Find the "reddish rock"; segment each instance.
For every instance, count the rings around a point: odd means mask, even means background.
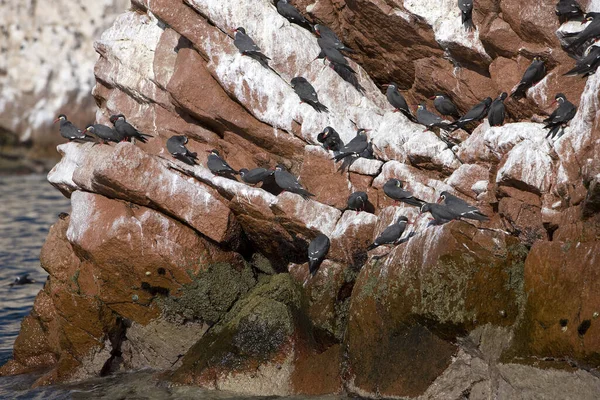
[[[300,173],[301,182],[309,192],[315,194],[315,199],[320,202],[343,210],[346,206],[347,198],[351,193],[349,181],[346,172],[342,170],[341,163],[335,163],[332,159],[332,154],[320,147],[314,146],[307,146],[305,152],[304,159]]]

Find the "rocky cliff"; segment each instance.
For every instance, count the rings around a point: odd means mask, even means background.
[[[583,29],[580,23],[559,24],[553,12],[554,2],[477,1],[474,16],[477,32],[464,32],[454,2],[300,0],[294,3],[309,17],[331,26],[356,53],[350,58],[365,92],[364,96],[315,58],[319,51],[315,36],[282,18],[269,1],[176,0],[135,0],[131,11],[121,15],[97,43],[96,84],[97,120],[107,124],[109,115],[120,112],[142,131],[156,136],[147,143],[102,145],[68,143],[57,147],[63,158],[47,178],[72,201],[72,214],[53,225],[41,255],[42,267],[51,274],[15,344],[14,359],[0,369],[3,375],[45,369],[37,384],[67,381],[114,371],[148,367],[167,372],[161,377],[177,383],[263,395],[350,393],[368,397],[400,397],[429,399],[496,398],[597,398],[600,391],[600,337],[597,317],[600,312],[600,178],[597,75],[584,79],[562,76],[575,62],[561,49],[556,30]],[[507,99],[509,123],[492,129],[486,121],[470,133],[456,132],[462,143],[451,149],[435,134],[393,112],[379,86],[395,79],[413,106],[436,92],[450,92],[463,112],[484,97],[512,89],[533,57],[541,53],[547,61],[548,75],[521,100]],[[381,190],[388,178],[405,180],[416,197],[433,203],[445,189],[479,206],[492,220],[482,224],[459,221],[432,227],[415,207],[394,204]],[[307,201],[292,193],[277,194],[214,175],[205,167],[207,150],[217,148],[233,168],[286,165],[316,197]],[[357,129],[353,124],[370,129],[376,160],[361,159],[341,170],[315,139],[324,126],[333,126],[347,142]],[[555,93],[562,92],[580,108],[562,138],[551,142],[539,121],[551,111]],[[381,231],[401,214],[415,222],[413,237],[396,247],[383,247],[367,253],[366,248]],[[271,60],[272,72],[236,51],[229,32],[243,25]],[[314,278],[307,280],[306,244],[321,231],[332,239],[329,254]],[[299,74],[311,81],[330,113],[319,113],[299,102],[288,82]],[[175,133],[190,137],[188,147],[199,154],[199,166],[190,166],[173,159],[165,149],[165,141]],[[344,211],[347,196],[355,190],[367,191],[375,213]],[[587,10],[600,6],[593,0]]]

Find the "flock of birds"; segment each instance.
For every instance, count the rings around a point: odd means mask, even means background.
[[[430,98],[441,117],[426,109],[426,103],[419,104],[414,115],[394,82],[386,85],[386,97],[395,110],[405,115],[409,120],[423,125],[427,130],[435,127],[447,132],[462,129],[487,117],[491,126],[501,126],[505,119],[504,101],[509,95],[504,91],[493,101],[489,96],[462,115],[456,106],[447,95],[439,93]],[[556,7],[556,13],[561,21],[578,20],[583,23],[590,22],[582,32],[564,35],[572,40],[566,49],[582,54],[575,68],[564,75],[579,75],[588,76],[594,73],[600,64],[600,40],[600,13],[584,13],[575,0],[560,0]],[[477,208],[446,191],[441,193],[437,203],[429,203],[417,198],[405,188],[403,182],[397,179],[390,179],[383,186],[384,193],[393,200],[419,208],[420,214],[429,212],[432,217],[431,224],[443,224],[452,220],[463,219],[486,221],[490,219]],[[317,58],[326,59],[333,70],[363,94],[364,90],[360,85],[354,71],[341,51],[353,53],[331,29],[321,24],[312,25],[288,0],[279,0],[276,5],[278,13],[291,22],[316,33],[321,51]],[[220,155],[217,149],[209,151],[207,166],[213,174],[234,179],[238,174],[242,181],[251,185],[262,184],[262,188],[271,187],[297,194],[307,199],[314,195],[305,189],[295,177],[281,164],[272,169],[260,168],[234,170]],[[91,141],[104,143],[137,140],[145,143],[151,136],[140,132],[128,122],[123,114],[111,115],[110,120],[114,127],[98,124],[89,125],[82,131],[70,122],[62,113],[55,122],[60,121],[60,134],[70,141],[85,142]],[[334,128],[327,126],[316,138],[326,150],[333,152],[335,162],[361,157],[374,158],[372,144],[367,139],[367,129],[358,129],[355,137],[345,145]],[[544,122],[550,138],[562,135],[567,124],[575,115],[577,108],[569,102],[564,94],[560,93],[554,97],[558,106]],[[234,44],[241,54],[256,60],[264,67],[274,71],[269,65],[270,58],[264,54],[242,26],[234,29]],[[510,96],[519,99],[526,96],[527,90],[542,80],[547,73],[542,57],[535,57]],[[302,102],[311,106],[318,112],[328,112],[328,108],[320,102],[314,88],[304,77],[298,76],[291,79],[291,86]],[[398,244],[410,222],[407,217],[401,216],[383,231],[367,249],[371,250],[384,244]],[[308,244],[308,253],[310,277],[314,275],[329,251],[330,241],[326,235],[320,234]],[[166,141],[166,148],[173,157],[189,165],[197,165],[198,155],[186,148],[187,136],[173,136]],[[367,192],[355,192],[348,197],[346,210],[364,211],[369,204]],[[473,0],[458,0],[464,28],[469,31],[475,28],[472,19]],[[443,120],[441,116],[454,118],[454,123]],[[450,139],[444,135],[443,139],[451,147]],[[590,41],[595,42],[583,52]]]

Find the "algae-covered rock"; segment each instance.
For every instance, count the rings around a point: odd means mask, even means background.
[[[193,282],[184,286],[179,297],[169,297],[163,300],[162,307],[167,317],[182,318],[190,321],[199,320],[212,324],[217,322],[232,306],[236,301],[242,297],[257,283],[250,266],[246,265],[239,270],[228,263],[217,263],[209,266],[207,270],[199,272]]]

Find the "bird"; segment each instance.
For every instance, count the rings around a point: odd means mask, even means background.
[[[570,20],[582,20],[584,15],[583,11],[577,1],[573,0],[559,0],[555,8],[555,13],[558,17],[561,24],[566,22]]]
[[[519,99],[525,96],[527,90],[542,80],[546,74],[546,70],[544,60],[538,56],[535,56],[532,62],[526,70],[521,80],[517,86],[513,91],[510,96],[512,98]]]
[[[167,140],[166,145],[167,149],[171,155],[175,158],[184,162],[190,165],[195,165],[197,158],[197,153],[189,151],[185,146],[188,142],[188,138],[185,136],[173,136]]]
[[[332,63],[345,68],[352,73],[356,73],[356,71],[352,69],[347,60],[344,56],[339,50],[335,48],[331,42],[322,38],[318,38],[317,42],[321,50],[316,59],[326,59]]]
[[[291,80],[292,87],[301,100],[301,101],[310,105],[318,112],[330,112],[326,106],[319,102],[318,97],[314,88],[305,78],[301,77],[296,77]]]
[[[251,170],[246,169],[248,168],[243,168],[239,170],[239,174],[242,180],[246,183],[253,184],[257,184],[263,181],[270,176],[273,175],[274,171],[269,169],[258,167],[260,168],[255,168]]]
[[[368,129],[359,128],[361,129],[358,129],[355,137],[342,148],[340,149],[339,153],[332,158],[337,162],[347,157],[352,156],[358,156],[366,150],[367,150],[369,144],[367,136]]]
[[[321,233],[314,238],[309,244],[308,248],[309,270],[311,276],[314,277],[323,260],[324,260],[329,250],[330,246],[330,239],[325,235]]]
[[[558,106],[548,118],[543,121],[545,124],[544,129],[550,129],[546,137],[553,139],[562,128],[562,132],[557,136],[560,138],[568,122],[573,119],[577,111],[577,107],[573,103],[569,102],[563,93],[558,93],[555,97],[554,103],[558,103]]]
[[[288,0],[279,0],[277,3],[277,9],[278,13],[288,20],[290,23],[294,23],[311,31],[313,30],[312,26],[308,20],[292,5],[288,3]]]
[[[414,197],[412,193],[408,191],[403,189],[403,182],[397,179],[392,178],[385,183],[383,187],[384,192],[387,196],[396,201],[403,202],[409,205],[419,207],[425,202],[415,197]]]
[[[315,24],[314,29],[315,33],[321,38],[328,40],[337,50],[349,52],[354,52],[354,50],[344,45],[335,32],[328,27],[324,25],[320,24]]]
[[[456,106],[450,99],[449,97],[443,94],[439,93],[430,98],[430,99],[434,100],[434,107],[441,115],[446,116],[451,116],[457,119],[461,117]]]
[[[261,50],[255,43],[246,33],[245,28],[241,27],[237,27],[233,32],[235,33],[234,40],[234,45],[239,51],[243,55],[247,56],[256,60],[265,68],[270,68],[267,61],[272,60],[260,51]]]
[[[90,142],[95,141],[93,137],[86,134],[79,129],[72,123],[67,119],[66,115],[61,114],[55,119],[54,123],[60,121],[59,129],[61,136],[71,141],[80,142]]]
[[[114,129],[102,124],[92,124],[85,127],[84,133],[88,131],[100,139],[106,144],[109,142],[113,142],[118,143],[124,141],[125,137]]]
[[[474,106],[466,113],[456,121],[452,124],[455,129],[462,129],[469,123],[482,120],[488,113],[489,108],[492,103],[492,100],[489,96],[482,101]]]
[[[475,27],[472,18],[473,4],[473,0],[458,0],[458,7],[461,12],[461,16],[463,27],[468,31],[472,31]]]
[[[417,120],[411,112],[407,103],[405,99],[399,91],[396,83],[392,82],[389,84],[385,84],[382,86],[387,88],[386,92],[386,96],[390,104],[395,108],[395,112],[400,112],[413,122],[417,122]]]
[[[584,22],[590,22],[585,28],[584,30],[578,33],[573,41],[567,46],[566,45],[566,50],[575,51],[582,46],[589,40],[594,39],[600,37],[600,13],[594,12],[588,12],[585,16]]]
[[[306,190],[298,181],[295,177],[286,170],[285,166],[280,164],[275,167],[274,177],[276,183],[282,190],[298,194],[306,200],[310,197],[315,195]]]
[[[343,143],[337,131],[332,127],[328,126],[321,132],[317,136],[317,140],[322,143],[324,148],[327,150],[335,151],[339,151],[343,147]]]
[[[400,238],[404,232],[406,228],[409,223],[408,218],[404,216],[400,216],[396,222],[388,226],[375,240],[372,244],[367,247],[367,250],[371,250],[375,248],[384,244],[393,244],[397,242]]]
[[[434,114],[426,109],[426,105],[424,103],[418,104],[416,116],[418,122],[426,127],[425,132],[433,127],[438,127],[446,130],[450,128],[451,124],[443,122],[442,118]]]
[[[30,279],[29,277],[29,273],[26,273],[20,276],[17,276],[13,282],[9,284],[10,287],[22,285],[35,283],[36,282],[34,279]]]
[[[216,175],[223,175],[225,176],[238,174],[239,172],[235,170],[222,158],[217,149],[212,150],[208,151],[209,155],[207,161],[207,166],[212,173]]]
[[[360,191],[352,193],[347,200],[347,209],[357,211],[363,211],[368,202],[368,197],[367,193]]]
[[[507,92],[502,92],[499,97],[494,100],[489,108],[488,115],[487,115],[490,126],[502,126],[504,122],[505,116],[505,108],[504,101],[507,96]]]
[[[481,221],[485,221],[489,220],[489,217],[482,213],[477,207],[470,205],[465,201],[458,197],[453,195],[447,191],[442,191],[438,200],[438,203],[443,201],[446,206],[452,211],[457,214],[462,218],[463,218]]]
[[[594,45],[590,46],[586,55],[577,62],[575,67],[563,75],[567,76],[580,75],[586,77],[594,74],[600,64],[600,40],[597,40]]]
[[[130,124],[126,120],[124,114],[119,114],[117,115],[112,115],[110,118],[110,122],[114,124],[114,129],[119,133],[127,140],[133,138],[137,139],[143,143],[147,143],[148,139],[154,137],[147,134],[143,134]]]
[[[438,225],[446,223],[459,218],[459,215],[455,212],[448,206],[434,203],[424,203],[420,208],[420,214],[428,212],[432,215],[435,224]]]
[[[330,63],[330,67],[345,81],[349,83],[360,93],[364,95],[365,93],[365,89],[360,83],[358,79],[356,74],[342,65],[337,64],[333,63]]]

